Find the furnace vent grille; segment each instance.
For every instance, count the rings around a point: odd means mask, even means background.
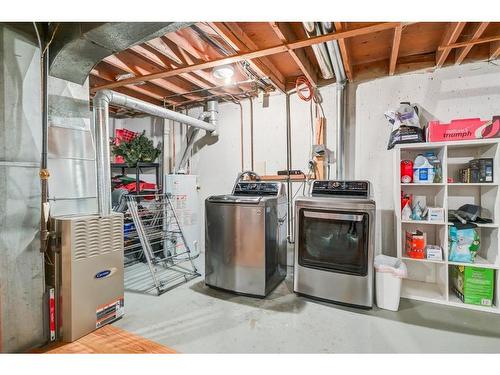
[[[121,216],[117,215],[101,218],[95,217],[87,218],[89,217],[75,219],[73,222],[73,248],[74,260],[81,260],[97,256],[115,251],[123,251],[123,234],[122,236],[123,226]]]

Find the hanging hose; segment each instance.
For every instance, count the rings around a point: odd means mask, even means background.
[[[296,90],[297,94],[301,100],[308,101],[310,101],[314,96],[314,88],[307,78],[305,76],[301,76],[296,79]]]

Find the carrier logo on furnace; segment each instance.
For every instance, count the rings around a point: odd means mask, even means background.
[[[111,268],[113,269],[102,270],[95,274],[94,278],[96,279],[100,279],[105,278],[111,276],[114,272],[115,274],[116,268]]]

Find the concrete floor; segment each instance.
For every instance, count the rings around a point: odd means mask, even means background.
[[[126,315],[115,325],[184,353],[320,353],[456,353],[489,352],[500,353],[500,316],[492,314],[402,299],[399,313],[376,309],[365,311],[310,300],[294,295],[291,276],[265,299],[260,299],[235,295],[206,287],[201,276],[158,297],[131,293],[125,295]]]

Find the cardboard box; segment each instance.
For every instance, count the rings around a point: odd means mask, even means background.
[[[416,232],[412,232],[406,231],[405,251],[408,257],[416,259],[425,259],[426,236],[426,232],[421,232],[417,230]]]
[[[427,138],[428,142],[448,141],[467,140],[490,138],[500,138],[500,116],[493,116],[492,120],[480,120],[479,118],[467,119],[461,119],[453,120],[448,124],[444,124],[437,121],[430,121],[427,128]]]
[[[444,220],[444,208],[434,207],[429,207],[427,208],[428,212],[428,221],[433,222],[443,222]]]
[[[492,306],[493,300],[495,271],[492,269],[472,267],[473,266],[452,266],[452,272],[453,290],[458,297],[465,303],[470,304],[486,306]]]

